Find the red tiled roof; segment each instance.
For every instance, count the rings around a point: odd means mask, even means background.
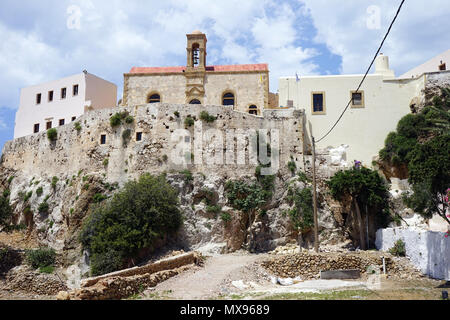
[[[249,64],[245,65],[233,65],[211,66],[207,66],[206,69],[207,72],[228,72],[251,71],[268,71],[268,64]],[[181,66],[179,67],[133,67],[130,72],[130,74],[136,74],[157,73],[181,73],[186,70],[187,67]]]

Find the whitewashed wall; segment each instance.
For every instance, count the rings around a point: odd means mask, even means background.
[[[378,250],[387,251],[394,246],[395,242],[400,239],[404,241],[406,246],[406,253],[414,265],[422,271],[422,273],[436,279],[441,279],[450,280],[450,237],[446,238],[444,232],[435,232],[412,229],[413,228],[390,228],[377,230],[376,246]]]

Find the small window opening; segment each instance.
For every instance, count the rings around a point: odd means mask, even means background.
[[[251,105],[249,108],[249,114],[256,115],[258,115],[258,107],[255,105]]]
[[[362,106],[362,93],[360,92],[356,93],[352,93],[352,104],[355,106]]]
[[[196,105],[200,105],[201,103],[198,99],[194,99],[192,100],[191,100],[189,104]]]
[[[142,141],[142,132],[137,132],[136,135],[136,141]]]
[[[233,93],[226,93],[225,95],[224,93],[222,104],[225,106],[234,106],[235,104],[235,97]]]
[[[160,95],[158,94],[154,94],[150,96],[148,100],[148,103],[152,104],[153,103],[160,103],[161,101]]]
[[[200,64],[200,52],[199,43],[198,45],[197,43],[193,45],[192,52],[192,59],[193,65],[194,67],[198,67]]]
[[[46,129],[48,130],[52,128],[52,121],[50,121],[46,123]]]
[[[316,112],[323,112],[324,110],[324,103],[323,105],[324,98],[322,93],[317,93],[319,94],[313,94],[313,111]]]
[[[36,95],[36,104],[41,104],[42,94],[40,93]]]
[[[99,142],[103,145],[106,144],[106,135],[101,135],[101,142]]]
[[[74,115],[71,120],[72,122],[76,120],[76,117]]]
[[[65,119],[60,119],[59,122],[59,126],[64,126],[65,124]]]
[[[67,89],[66,88],[62,88],[61,91],[61,99],[66,99],[67,91]]]
[[[34,133],[38,133],[40,128],[40,124],[35,124],[34,127]]]
[[[53,91],[49,91],[48,94],[48,101],[51,102],[53,101],[53,96],[54,92]]]
[[[79,92],[79,85],[74,85],[73,88],[73,96],[77,96]]]

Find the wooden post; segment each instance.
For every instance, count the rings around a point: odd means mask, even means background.
[[[317,204],[317,196],[316,189],[317,191],[316,176],[316,162],[315,143],[315,139],[316,138],[312,137],[312,150],[313,160],[312,158],[313,164],[313,196],[314,216],[314,226],[315,252],[318,253],[319,251],[318,227]]]

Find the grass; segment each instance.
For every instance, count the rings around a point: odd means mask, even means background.
[[[40,273],[48,274],[52,274],[53,273],[55,268],[53,267],[55,266],[47,266],[43,267],[40,267],[39,269]]]
[[[371,292],[367,290],[344,290],[342,291],[334,291],[315,293],[308,293],[304,292],[296,293],[288,293],[278,294],[266,296],[261,298],[263,300],[361,300],[371,295]]]

